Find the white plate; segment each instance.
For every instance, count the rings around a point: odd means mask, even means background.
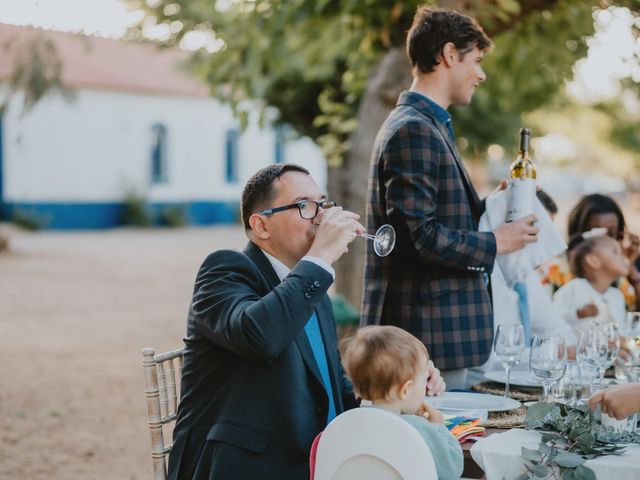
[[[439,409],[450,411],[461,410],[470,410],[479,409],[489,411],[503,411],[516,409],[521,406],[520,402],[510,398],[482,393],[462,392],[446,392],[438,397],[426,397],[427,403]]]
[[[512,370],[510,376],[510,385],[525,387],[541,387],[542,385],[538,380],[534,378],[529,370]],[[485,378],[492,381],[505,384],[506,380],[506,372],[503,370],[497,370],[485,373]]]

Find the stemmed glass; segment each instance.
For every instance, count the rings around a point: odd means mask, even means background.
[[[600,371],[606,362],[608,354],[608,340],[606,335],[596,326],[591,326],[586,330],[584,330],[580,333],[576,350],[576,358],[581,370],[590,374],[590,381],[591,383],[600,377]]]
[[[637,381],[637,366],[640,360],[640,312],[627,312],[626,319],[621,328],[621,336],[620,338],[621,346],[626,352],[625,359],[620,354],[616,367],[616,378],[622,380]]]
[[[498,326],[494,341],[493,347],[496,358],[500,361],[505,369],[506,373],[505,391],[504,396],[509,398],[510,390],[510,374],[511,368],[519,364],[521,359],[522,354],[525,348],[524,337],[524,331],[522,325],[510,324],[504,324]]]
[[[614,323],[608,323],[600,326],[604,336],[607,340],[607,353],[604,364],[599,373],[599,378],[602,383],[606,369],[614,365],[619,356],[620,350],[620,336],[618,326]]]
[[[394,249],[396,238],[396,234],[394,228],[389,224],[385,224],[378,228],[375,235],[364,233],[358,234],[359,236],[373,241],[374,252],[381,257],[387,256]]]
[[[562,378],[565,373],[567,364],[566,355],[566,345],[563,337],[556,335],[536,335],[533,340],[530,355],[529,365],[532,375],[542,383],[543,387],[542,402],[548,402],[550,385]]]

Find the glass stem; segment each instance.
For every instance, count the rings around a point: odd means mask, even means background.
[[[505,391],[504,396],[509,399],[510,393],[510,372],[511,368],[507,366],[508,367],[505,367],[506,372],[506,376]]]
[[[547,403],[548,401],[550,387],[551,386],[547,384],[543,384],[542,401],[543,402]]]
[[[358,236],[372,240],[375,240],[375,236],[370,234],[363,233],[359,233]]]

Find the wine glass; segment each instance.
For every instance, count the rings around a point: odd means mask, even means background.
[[[605,370],[614,365],[619,356],[621,343],[620,340],[620,336],[618,326],[614,323],[607,323],[600,326],[607,341],[607,353],[604,364],[600,372],[600,382],[604,378]]]
[[[548,402],[549,394],[549,389],[552,384],[562,378],[566,370],[566,345],[563,337],[556,335],[536,335],[533,340],[530,355],[529,363],[531,372],[534,377],[542,383],[543,389],[542,402]]]
[[[524,331],[522,325],[510,324],[504,324],[498,326],[494,340],[493,349],[496,357],[502,364],[505,369],[506,373],[505,391],[504,396],[509,398],[510,390],[510,374],[511,368],[519,364],[521,359],[521,356],[525,348],[524,337]]]
[[[635,381],[631,378],[637,376],[630,371],[631,368],[635,369],[640,351],[640,312],[628,312],[625,320],[620,328],[621,338],[620,336],[621,349],[625,350],[626,355],[620,355],[615,366],[615,373],[616,379],[624,381]]]
[[[597,326],[593,325],[580,333],[576,350],[576,358],[581,369],[586,372],[590,372],[590,381],[591,383],[600,377],[600,371],[606,362],[609,348],[607,335]]]
[[[581,332],[576,347],[576,359],[581,372],[588,375],[589,383],[593,383],[600,375],[600,366],[605,362],[607,354],[607,347],[605,338],[592,326],[588,329]]]
[[[362,237],[373,241],[374,252],[381,257],[387,256],[394,249],[396,238],[396,234],[394,228],[389,224],[384,224],[377,230],[375,235],[371,235],[366,233],[357,234]]]

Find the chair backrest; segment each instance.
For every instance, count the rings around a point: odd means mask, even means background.
[[[177,407],[180,393],[179,380],[181,378],[182,364],[184,349],[178,349],[156,355],[154,349],[150,348],[142,349],[146,388],[145,392],[148,412],[148,423],[151,435],[151,453],[153,464],[155,480],[166,480],[167,476],[166,463],[166,457],[170,450],[172,445],[164,442],[163,426],[174,422],[177,417]]]
[[[437,480],[437,474],[431,451],[422,437],[414,427],[397,415],[377,408],[357,408],[346,412],[335,418],[324,431],[318,443],[315,461],[315,471],[314,480]]]

